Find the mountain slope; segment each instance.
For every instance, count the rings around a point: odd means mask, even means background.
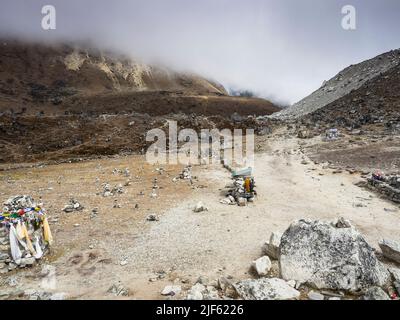
[[[267,100],[248,97],[230,97],[221,85],[195,75],[179,73],[157,66],[148,66],[118,55],[66,45],[55,45],[31,44],[14,41],[0,41],[0,163],[15,163],[53,160],[62,161],[84,157],[94,157],[121,153],[142,152],[147,148],[146,133],[153,128],[165,128],[166,120],[177,120],[179,128],[207,129],[244,128],[263,128],[255,117],[239,117],[235,113],[243,116],[268,115],[281,109]]]
[[[2,40],[0,44],[0,112],[38,114],[64,114],[70,111],[83,113],[86,107],[93,113],[112,112],[135,112],[153,114],[166,114],[173,112],[212,114],[215,110],[216,114],[237,112],[243,115],[268,115],[280,109],[265,99],[230,97],[222,85],[193,74],[175,72],[164,67],[142,64],[124,56],[92,49],[84,49],[69,45],[49,45],[25,43]]]
[[[220,85],[194,75],[177,73],[165,68],[145,65],[123,56],[90,49],[82,49],[64,45],[54,45],[28,44],[15,41],[2,40],[1,44],[0,57],[0,93],[2,99],[32,101],[47,101],[58,102],[65,97],[77,94],[86,95],[108,92],[135,92],[153,90],[182,91],[192,94],[218,94],[223,95],[227,94],[224,88]]]
[[[394,50],[358,64],[350,66],[337,74],[336,76],[323,84],[321,88],[292,106],[277,113],[271,117],[284,120],[297,119],[324,107],[342,97],[361,87],[367,82],[375,78],[397,66],[400,62],[400,50]]]
[[[333,102],[321,109],[316,110],[303,118],[304,120],[308,119],[310,123],[319,123],[331,126],[346,127],[352,129],[359,128],[364,125],[381,123],[386,128],[392,130],[400,131],[400,64],[394,67],[382,74],[366,82],[358,89]]]

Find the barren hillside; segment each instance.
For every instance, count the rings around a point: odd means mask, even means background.
[[[324,107],[337,100],[349,94],[353,91],[363,87],[369,82],[380,77],[383,73],[390,72],[390,70],[397,67],[400,62],[400,50],[395,50],[383,54],[355,65],[350,66],[340,72],[334,77],[322,85],[321,88],[292,106],[277,113],[272,117],[284,120],[297,119]]]
[[[0,162],[19,162],[98,155],[107,155],[125,152],[141,151],[145,146],[145,133],[149,130],[163,125],[166,119],[174,119],[190,127],[196,127],[198,121],[206,121],[205,129],[221,125],[223,129],[232,126],[232,115],[268,115],[280,109],[264,99],[229,96],[222,85],[195,75],[178,73],[166,68],[142,64],[120,55],[66,45],[55,45],[31,44],[2,40],[1,44],[0,57],[0,149]],[[209,119],[203,117],[215,117]]]

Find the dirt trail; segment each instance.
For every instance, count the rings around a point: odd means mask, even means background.
[[[243,278],[248,276],[250,262],[260,256],[262,246],[272,231],[284,231],[292,221],[300,218],[323,219],[330,219],[341,216],[351,220],[365,235],[372,245],[376,247],[380,238],[385,237],[400,240],[397,227],[400,223],[400,212],[386,212],[384,208],[395,209],[394,205],[354,185],[358,178],[347,173],[333,175],[332,170],[323,170],[321,166],[301,164],[303,158],[296,139],[274,141],[270,146],[271,151],[280,151],[273,153],[263,153],[256,156],[255,175],[259,197],[256,202],[244,208],[219,204],[220,195],[217,191],[229,181],[229,175],[221,168],[199,168],[200,180],[212,177],[214,187],[198,194],[165,213],[160,222],[140,236],[128,251],[131,260],[136,261],[131,270],[148,270],[149,266],[164,269],[176,269],[181,278],[203,275],[216,278],[218,274],[231,275],[235,278]],[[209,212],[195,213],[191,210],[198,200],[203,201],[209,208]]]
[[[219,203],[223,196],[220,191],[230,180],[229,173],[219,165],[201,166],[194,167],[194,175],[198,176],[200,184],[205,184],[207,188],[197,188],[189,192],[182,187],[170,189],[166,179],[163,184],[164,192],[174,192],[165,200],[160,199],[145,211],[157,210],[161,212],[160,221],[149,223],[131,223],[128,216],[114,233],[109,234],[94,250],[84,249],[90,239],[83,245],[75,256],[70,251],[54,261],[57,271],[57,291],[66,292],[77,298],[114,298],[105,292],[117,280],[130,289],[132,299],[162,298],[159,293],[166,284],[178,283],[185,289],[190,287],[199,276],[207,276],[211,279],[229,275],[237,279],[249,277],[249,267],[252,260],[260,256],[262,246],[272,231],[284,231],[293,220],[304,218],[327,219],[342,216],[351,220],[366,237],[372,246],[377,247],[378,239],[385,237],[399,241],[400,210],[395,205],[353,184],[360,178],[347,172],[336,174],[313,163],[303,164],[306,158],[301,152],[297,139],[277,139],[267,141],[266,151],[255,156],[255,177],[259,196],[255,203],[243,208]],[[202,201],[210,210],[196,214],[191,210],[198,201]],[[99,232],[94,225],[87,229],[89,238],[99,236]],[[158,274],[166,274],[160,279],[150,282]],[[124,267],[118,264],[124,258],[128,263]],[[33,279],[30,285],[38,285]],[[91,266],[96,266],[96,270],[91,270]]]

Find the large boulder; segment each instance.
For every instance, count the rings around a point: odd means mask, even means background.
[[[345,290],[351,292],[363,291],[372,286],[383,286],[388,283],[390,276],[385,267],[378,261],[373,250],[359,232],[347,221],[343,219],[339,219],[331,223],[301,220],[295,222],[286,230],[281,239],[279,261],[282,278],[286,280],[295,280],[320,289]]]
[[[287,300],[298,299],[300,296],[300,292],[293,288],[285,281],[281,279],[275,278],[263,278],[255,280],[251,279],[241,281],[236,284],[235,285],[236,290],[240,297],[245,300]]]

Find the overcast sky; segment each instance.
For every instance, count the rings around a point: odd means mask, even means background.
[[[228,88],[249,89],[262,96],[282,102],[293,103],[317,89],[325,79],[329,79],[343,68],[381,53],[400,47],[400,0],[201,0],[13,0],[1,0],[0,21],[0,33],[9,36],[21,36],[36,40],[90,40],[97,46],[115,49],[150,62],[159,62],[176,69],[195,72],[218,81]],[[48,4],[55,5],[57,30],[45,31],[41,28],[41,7]],[[343,6],[348,4],[355,6],[357,15],[357,29],[353,31],[344,30],[341,25]]]

